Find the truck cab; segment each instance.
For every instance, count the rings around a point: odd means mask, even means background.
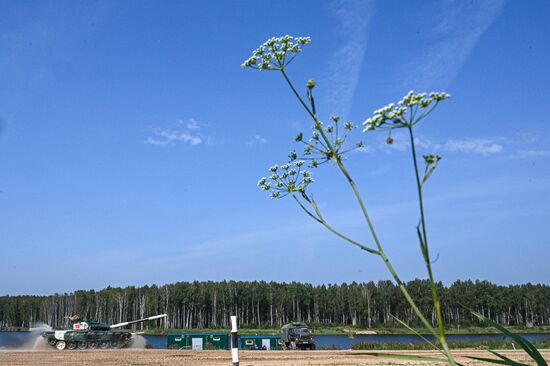
[[[310,331],[306,325],[301,323],[290,323],[285,325],[281,329],[282,333],[281,338],[282,347],[285,349],[289,349],[294,350],[298,349],[303,350],[315,350],[315,343]]]

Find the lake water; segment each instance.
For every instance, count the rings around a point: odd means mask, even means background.
[[[349,349],[355,343],[363,342],[366,343],[400,343],[405,344],[425,342],[416,335],[398,334],[382,334],[380,335],[355,335],[352,339],[345,335],[323,335],[314,337],[316,342],[317,348],[328,347],[332,347],[344,349]],[[447,336],[448,342],[468,342],[479,343],[491,341],[496,342],[512,342],[509,338],[499,334],[453,334]],[[550,341],[550,333],[530,333],[526,334],[518,334],[532,342]],[[424,336],[431,341],[436,340],[431,336]]]
[[[385,342],[410,344],[411,343],[420,343],[424,341],[415,335],[389,334],[384,335],[357,335],[352,338],[345,335],[320,335],[314,337],[318,348],[329,347],[344,349],[349,349],[355,343],[361,342],[370,343],[385,343]],[[0,332],[0,349],[28,348],[32,348],[37,338],[40,337],[40,333],[28,332]],[[509,338],[499,334],[455,334],[446,336],[449,342],[460,341],[474,342],[478,343],[490,341],[501,342],[512,342]],[[167,336],[143,336],[147,344],[154,348],[167,348]],[[550,333],[521,333],[519,334],[531,342],[550,341]]]

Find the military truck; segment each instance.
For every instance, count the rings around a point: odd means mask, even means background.
[[[46,340],[49,345],[59,350],[70,349],[68,350],[81,349],[94,349],[99,348],[103,349],[112,348],[123,348],[130,344],[132,340],[132,333],[130,332],[116,329],[127,325],[166,317],[166,313],[142,319],[115,324],[102,323],[88,320],[81,321],[80,316],[76,315],[67,318],[73,323],[71,330],[61,330],[47,331],[42,333],[42,337]]]
[[[305,324],[295,322],[293,323],[285,324],[281,329],[282,334],[281,337],[281,345],[283,349],[287,349],[294,350],[298,349],[303,350],[315,350],[316,346],[313,338],[310,331]]]

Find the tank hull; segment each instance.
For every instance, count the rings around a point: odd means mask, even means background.
[[[94,349],[99,348],[103,349],[114,348],[121,348],[126,347],[132,342],[132,333],[121,331],[99,331],[77,330],[67,330],[65,331],[53,331],[45,332],[41,335],[47,342],[51,346],[61,350],[67,349],[71,350],[76,349]]]
[[[42,335],[49,345],[60,350],[68,349],[71,350],[75,349],[118,348],[127,347],[132,341],[132,333],[122,330],[116,330],[125,326],[133,324],[140,323],[150,320],[165,318],[167,315],[163,314],[152,316],[146,318],[113,324],[99,322],[92,320],[81,320],[80,315],[76,314],[67,318],[72,322],[73,329],[69,330],[57,330],[44,332]]]

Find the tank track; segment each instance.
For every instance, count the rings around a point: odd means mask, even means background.
[[[49,345],[60,351],[67,350],[105,349],[117,349],[126,347],[132,343],[132,337],[131,333],[118,333],[104,334],[80,332],[76,334],[72,333],[64,336],[60,339],[50,332],[42,334]]]

